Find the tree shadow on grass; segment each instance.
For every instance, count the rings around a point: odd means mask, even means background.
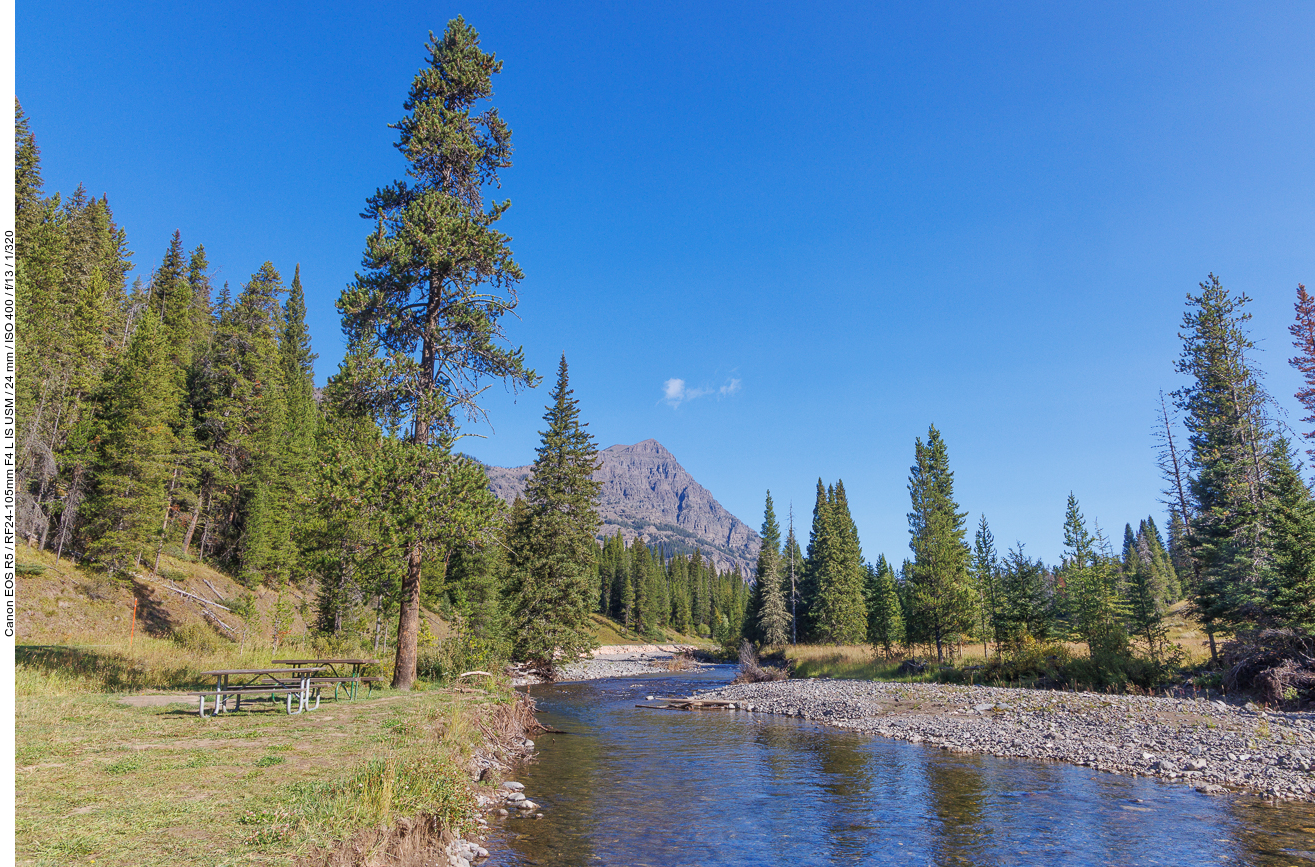
[[[107,692],[124,692],[154,688],[178,688],[199,686],[195,670],[186,665],[150,670],[142,663],[119,653],[104,653],[89,649],[57,645],[27,645],[15,647],[15,664],[31,668],[50,676],[60,676],[80,681],[97,690]]]

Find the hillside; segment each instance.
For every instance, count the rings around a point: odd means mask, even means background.
[[[609,537],[620,531],[628,544],[638,535],[651,545],[662,544],[669,552],[682,553],[698,548],[721,569],[739,568],[744,575],[752,574],[761,540],[755,531],[723,507],[658,441],[650,439],[633,445],[613,445],[599,453],[600,465],[593,477],[602,483],[598,508],[603,521],[598,537]],[[532,467],[506,468],[487,466],[490,489],[508,504],[523,492]]]

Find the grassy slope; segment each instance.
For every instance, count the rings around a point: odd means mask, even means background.
[[[288,863],[290,855],[333,842],[358,828],[447,806],[460,813],[467,796],[459,769],[474,740],[467,693],[428,692],[393,694],[350,703],[326,701],[318,711],[290,717],[266,704],[219,718],[199,719],[195,703],[136,708],[118,700],[126,694],[194,689],[203,669],[261,666],[298,648],[272,648],[269,627],[280,594],[262,587],[252,591],[257,609],[243,642],[230,642],[205,623],[197,603],[163,587],[164,581],[206,598],[231,600],[247,590],[206,565],[163,557],[160,575],[115,582],[42,552],[19,546],[19,565],[45,567],[40,575],[19,575],[16,674],[17,833],[20,864],[92,863],[130,865]],[[293,587],[285,597],[292,607],[292,639],[305,634],[306,598]],[[139,609],[135,634],[131,634],[134,599]],[[227,612],[215,611],[232,626],[241,627]]]
[[[684,635],[672,629],[661,629],[661,638],[655,639],[626,628],[615,620],[598,614],[591,614],[595,629],[595,637],[599,645],[660,644],[688,644],[704,646],[712,646],[708,640],[700,637]]]

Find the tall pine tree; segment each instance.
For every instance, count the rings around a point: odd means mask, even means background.
[[[526,490],[524,514],[510,532],[510,584],[512,641],[516,656],[551,674],[556,668],[558,655],[569,661],[594,645],[590,616],[594,599],[591,569],[595,553],[594,537],[600,520],[595,507],[600,485],[595,479],[596,444],[579,418],[579,406],[569,387],[567,363],[563,354],[551,403],[544,418],[547,423]]]
[[[511,203],[484,203],[484,190],[499,185],[498,171],[511,166],[511,132],[494,107],[476,109],[492,95],[493,76],[501,70],[501,62],[480,48],[479,34],[460,17],[451,21],[441,38],[430,36],[427,61],[415,77],[400,120],[398,149],[407,160],[409,178],[380,189],[369,199],[363,216],[376,224],[366,243],[363,270],[337,301],[349,343],[360,347],[362,362],[353,373],[360,398],[389,426],[410,422],[410,440],[417,450],[444,443],[455,429],[458,415],[481,417],[480,397],[488,379],[500,379],[514,390],[537,383],[535,372],[525,366],[522,350],[505,347],[502,317],[517,305],[516,287],[523,275],[512,254],[509,237],[493,228]],[[423,565],[427,545],[420,538],[408,553],[400,611],[395,687],[408,689],[413,683]]]
[[[944,662],[946,642],[956,641],[973,627],[973,595],[968,570],[971,553],[966,543],[965,512],[960,512],[953,493],[953,474],[949,468],[948,453],[938,430],[931,425],[925,445],[920,438],[915,441],[915,464],[911,467],[908,487],[913,505],[909,514],[910,546],[914,554],[912,573],[907,589],[906,628],[916,623],[918,639],[935,645],[938,662]]]

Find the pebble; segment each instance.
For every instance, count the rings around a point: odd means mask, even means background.
[[[1079,693],[948,684],[911,684],[836,680],[805,679],[724,686],[700,696],[754,704],[755,710],[821,721],[830,725],[955,751],[1067,762],[1109,772],[1185,780],[1207,795],[1242,790],[1270,798],[1315,801],[1315,740],[1309,730],[1315,726],[1315,712],[1269,713],[1249,702],[1242,707],[1218,700]]]

